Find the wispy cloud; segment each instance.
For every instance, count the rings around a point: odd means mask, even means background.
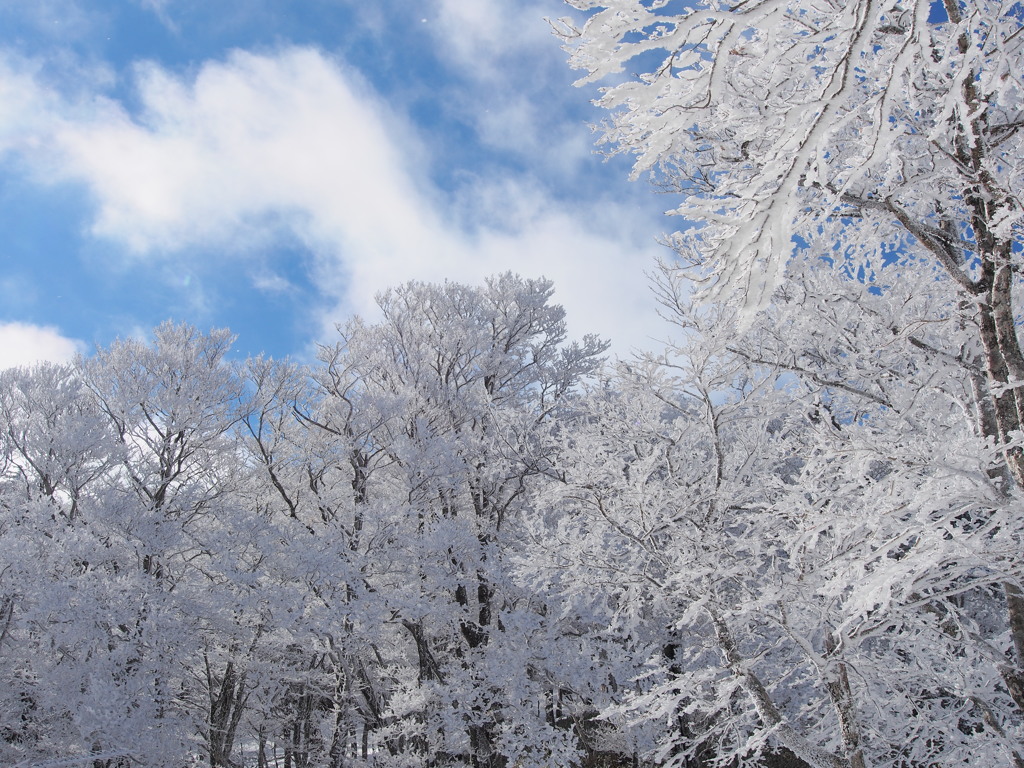
[[[579,107],[587,102],[586,95],[567,87],[572,78],[566,63],[566,54],[562,51],[546,18],[561,13],[565,6],[559,1],[479,0],[469,3],[458,0],[435,0],[437,20],[429,26],[437,51],[460,82],[444,95],[463,120],[473,125],[485,145],[533,160],[536,165],[567,172],[592,158],[593,144],[578,120]]]
[[[294,292],[296,289],[294,285],[284,277],[278,274],[267,271],[261,271],[252,277],[253,286],[263,293],[272,294],[285,294]]]
[[[41,40],[59,43],[74,42],[96,37],[105,28],[106,14],[85,7],[80,0],[34,0],[30,2],[10,2],[0,3],[0,29],[8,30],[12,27],[30,31],[37,44]]]
[[[440,51],[473,78],[492,81],[505,79],[507,72],[505,65],[517,58],[530,57],[535,69],[560,59],[557,46],[551,44],[551,31],[544,19],[554,5],[550,2],[510,2],[506,0],[478,0],[468,3],[463,0],[436,0],[437,20],[431,30],[444,41]]]

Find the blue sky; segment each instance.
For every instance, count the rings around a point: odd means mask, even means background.
[[[167,317],[204,328],[229,327],[239,336],[235,353],[309,358],[318,341],[333,341],[335,324],[355,313],[373,317],[375,292],[410,279],[478,281],[504,269],[553,279],[575,336],[592,331],[610,338],[620,354],[664,334],[643,275],[663,249],[654,240],[675,225],[662,214],[674,205],[642,182],[628,183],[629,159],[596,156],[591,125],[604,117],[590,102],[597,92],[578,88],[545,18],[567,16],[571,9],[549,0],[0,0],[0,367],[42,357],[57,360],[128,335],[142,336]]]

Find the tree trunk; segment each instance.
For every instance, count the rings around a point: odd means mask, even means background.
[[[238,674],[233,661],[228,661],[223,675],[218,682],[212,671],[209,659],[205,658],[210,701],[208,743],[210,764],[211,768],[233,768],[234,764],[231,758],[237,728],[244,710],[246,673]]]
[[[1013,650],[1015,657],[1014,667],[1005,667],[1001,670],[1002,676],[1009,692],[1020,712],[1024,713],[1024,650],[1024,593],[1019,586],[1006,581],[1003,586],[1008,608],[1011,638],[1013,642]]]
[[[826,657],[829,661],[830,666],[834,665],[835,669],[830,678],[825,685],[840,722],[843,746],[850,768],[867,768],[861,744],[860,728],[857,721],[852,691],[850,686],[847,666],[845,662],[831,659],[838,647],[833,633],[826,631],[825,636]]]
[[[985,355],[989,394],[994,408],[997,433],[988,436],[997,440],[1011,475],[1018,488],[1024,489],[1024,450],[1019,446],[1009,446],[1014,434],[1021,429],[1024,398],[1024,360],[1013,319],[1012,306],[1012,271],[1009,264],[999,266],[986,264],[982,285],[985,290],[984,296],[979,303],[978,320],[982,345]]]
[[[719,647],[731,672],[739,679],[741,685],[752,701],[756,711],[766,728],[773,729],[776,737],[781,744],[814,768],[850,768],[848,763],[833,753],[809,742],[788,724],[774,703],[768,690],[740,654],[726,622],[713,608],[708,610],[715,632]]]
[[[411,622],[403,619],[403,625],[410,633],[414,640],[416,646],[419,664],[419,678],[420,682],[435,680],[443,685],[445,682],[444,677],[430,649],[428,640],[425,635],[421,622]]]

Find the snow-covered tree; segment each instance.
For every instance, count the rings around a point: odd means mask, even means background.
[[[693,309],[667,281],[661,294],[683,333],[678,354],[632,366],[591,394],[587,416],[563,426],[562,482],[544,490],[549,517],[536,527],[541,556],[523,565],[543,587],[556,589],[593,627],[608,626],[616,640],[619,664],[605,662],[608,673],[630,670],[635,682],[604,698],[605,714],[657,762],[669,765],[757,763],[782,747],[812,766],[925,764],[941,760],[1012,764],[1020,758],[1021,721],[1006,676],[1011,643],[999,584],[1020,577],[1020,508],[1002,487],[999,455],[980,430],[973,373],[955,357],[968,336],[957,316],[936,316],[953,293],[948,283],[912,264],[893,289],[878,295],[845,275],[842,264],[822,265],[794,274],[773,305],[743,334],[728,308]]]
[[[856,645],[848,628],[887,614],[894,622],[869,644],[873,652],[891,643],[892,684],[865,698],[895,707],[901,695],[914,703],[885,721],[902,729],[926,711],[943,733],[911,740],[944,757],[984,746],[960,737],[969,730],[1019,766],[1024,705],[1024,609],[1018,544],[1024,460],[1020,443],[1024,372],[1017,318],[1021,245],[1021,10],[1011,2],[834,3],[809,0],[698,3],[695,8],[642,0],[568,1],[590,15],[580,29],[566,21],[565,38],[587,83],[617,77],[600,100],[612,113],[604,137],[615,150],[637,154],[636,174],[649,172],[669,190],[686,196],[678,210],[696,225],[670,238],[682,260],[676,268],[702,286],[703,297],[738,307],[737,335],[717,348],[818,393],[814,407],[836,433],[822,445],[796,449],[802,481],[779,497],[796,509],[817,497],[820,526],[872,561],[829,577],[835,606],[851,611],[833,649],[812,646],[826,678],[843,668],[837,655]],[[750,654],[730,631],[717,651],[732,664],[761,720],[785,744],[790,724],[765,705],[772,686],[751,683]],[[853,762],[906,759],[875,750],[833,701],[841,729],[832,758]],[[920,670],[954,670],[959,665],[972,670],[970,694],[962,683],[924,683]],[[777,551],[791,569],[802,550],[790,542]],[[929,646],[922,628],[941,615],[944,623]],[[855,687],[840,675],[822,689],[831,694]],[[686,313],[685,289],[662,294]],[[996,598],[1004,607],[998,620],[988,608]],[[874,520],[868,530],[848,526],[861,519]],[[708,619],[717,632],[732,625]],[[759,417],[767,426],[774,406]]]
[[[1024,480],[1024,457],[1009,436],[1021,427],[1019,382],[1024,380],[1024,363],[1014,318],[1022,225],[1021,172],[1023,50],[1020,39],[1022,13],[1017,3],[985,0],[895,3],[803,0],[704,3],[677,11],[671,3],[634,0],[569,0],[572,6],[592,11],[584,27],[565,30],[574,65],[588,71],[582,82],[595,82],[627,69],[643,73],[607,89],[599,103],[613,111],[604,137],[616,150],[637,153],[635,173],[649,172],[687,199],[677,210],[699,226],[673,239],[682,257],[694,264],[697,279],[711,281],[707,294],[742,303],[745,316],[768,305],[793,256],[802,254],[806,240],[817,239],[823,248],[851,255],[863,268],[878,270],[895,250],[936,260],[960,291],[964,319],[974,325],[995,408],[989,431],[1005,445],[1008,462],[1019,484]]]
[[[224,331],[203,335],[187,327],[166,324],[156,330],[154,344],[122,340],[73,366],[7,371],[0,378],[0,405],[4,417],[0,578],[4,610],[4,687],[14,699],[4,709],[3,749],[5,763],[37,765],[55,759],[88,760],[97,765],[178,765],[203,751],[213,767],[230,764],[238,715],[248,691],[245,667],[264,628],[253,592],[256,570],[267,541],[239,493],[249,474],[233,434],[241,415],[240,385],[223,358],[231,339]]]
[[[124,704],[125,675],[92,685],[83,661],[89,659],[98,678],[121,649],[110,647],[111,631],[118,632],[97,609],[120,591],[116,584],[104,583],[116,558],[104,543],[105,522],[91,500],[115,459],[115,440],[72,366],[42,365],[32,369],[11,369],[0,374],[0,562],[0,758],[5,764],[35,763],[57,754],[83,755],[106,752],[102,725],[88,705],[97,693],[114,708]],[[132,717],[126,708],[124,721]]]
[[[536,607],[511,579],[507,554],[515,547],[529,484],[551,461],[545,426],[571,391],[598,366],[605,345],[591,336],[577,344],[566,343],[563,308],[550,303],[551,283],[504,274],[479,287],[410,283],[378,297],[383,319],[374,325],[355,319],[344,328],[338,347],[324,350],[325,369],[316,374],[328,396],[315,423],[352,439],[353,488],[360,507],[360,527],[377,531],[374,558],[389,565],[365,580],[389,621],[395,680],[386,698],[385,738],[395,751],[410,761],[461,756],[480,766],[497,766],[520,760],[560,760],[575,752],[574,735],[545,722],[544,701],[553,685],[543,665],[544,651],[529,641],[540,620]]]

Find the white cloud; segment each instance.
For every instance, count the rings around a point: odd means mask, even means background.
[[[262,271],[252,276],[253,286],[261,292],[269,294],[280,294],[295,292],[295,286],[283,276],[269,271]]]
[[[48,125],[52,122],[57,101],[54,95],[36,84],[37,68],[30,62],[23,60],[0,58],[0,157],[11,151],[30,151],[39,148]]]
[[[85,352],[86,346],[83,342],[63,336],[57,328],[50,326],[40,326],[16,322],[0,323],[0,369],[29,365],[44,361],[60,363],[71,361],[77,353]]]
[[[316,50],[292,48],[270,56],[236,52],[225,61],[206,64],[189,80],[151,65],[139,67],[136,80],[142,109],[134,116],[116,101],[93,99],[86,108],[66,106],[52,133],[37,138],[47,150],[34,156],[43,176],[87,185],[97,203],[93,234],[121,242],[142,260],[197,247],[207,254],[217,247],[242,255],[263,237],[273,241],[285,227],[314,253],[315,282],[336,307],[322,320],[325,333],[352,311],[371,315],[376,291],[409,279],[477,280],[503,270],[551,277],[577,333],[594,331],[612,337],[620,351],[644,341],[658,323],[642,272],[659,249],[652,241],[652,215],[597,202],[594,195],[574,205],[558,202],[524,179],[494,183],[478,179],[456,196],[432,186],[423,171],[423,150],[406,121],[384,104],[351,72]],[[44,94],[29,104],[53,101]]]
[[[13,157],[35,159],[35,171],[45,174],[50,172],[58,159],[53,157],[55,134],[59,127],[68,121],[79,122],[87,120],[97,112],[97,104],[102,105],[107,102],[95,101],[94,94],[97,89],[109,86],[113,81],[113,74],[104,66],[68,60],[58,55],[48,62],[7,53],[0,48],[0,161]],[[39,162],[49,158],[51,162]]]
[[[474,126],[484,144],[514,154],[561,173],[570,173],[591,160],[594,153],[593,138],[580,124],[583,118],[566,119],[566,113],[578,114],[588,99],[586,94],[567,87],[573,78],[566,63],[567,57],[546,18],[562,15],[567,9],[561,0],[436,0],[437,20],[430,28],[437,53],[459,77],[459,85],[444,92],[446,108],[456,111],[463,121]]]
[[[402,177],[402,161],[389,137],[385,111],[329,60],[314,51],[294,49],[272,58],[236,52],[227,62],[206,65],[191,84],[175,78],[154,65],[140,67],[137,81],[144,112],[135,120],[118,103],[104,102],[90,121],[66,123],[54,138],[62,153],[52,172],[89,184],[100,206],[93,233],[122,240],[137,252],[178,249],[215,240],[230,240],[233,234],[271,212],[312,213],[323,227],[330,220],[357,237],[380,222],[383,206],[399,217],[416,216],[415,196]]]
[[[551,28],[545,20],[561,3],[543,2],[523,2],[519,0],[438,0],[438,20],[431,30],[444,40],[438,50],[474,77],[485,79],[503,78],[503,66],[509,58],[531,56],[535,67],[538,63],[537,57],[551,61],[560,57],[558,46],[553,43]]]
[[[136,3],[142,7],[156,14],[162,21],[166,21],[166,13],[169,0],[136,0]]]

